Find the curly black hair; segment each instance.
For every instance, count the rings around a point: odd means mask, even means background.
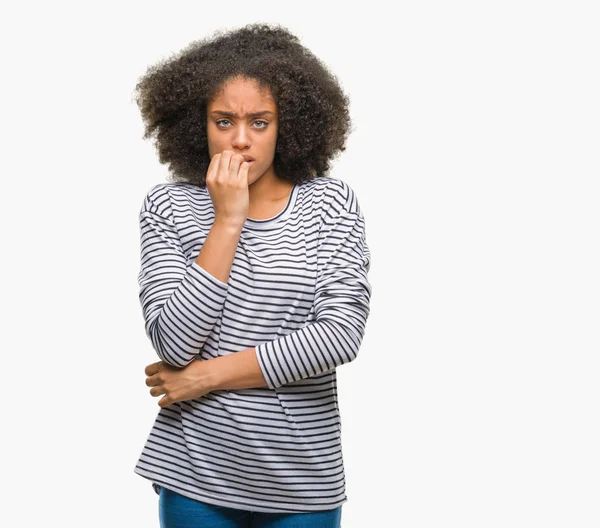
[[[160,162],[168,165],[171,180],[192,183],[202,187],[206,186],[206,174],[210,163],[206,127],[206,104],[215,98],[228,80],[238,77],[253,79],[262,87],[269,88],[278,109],[278,133],[274,161],[275,172],[279,178],[295,183],[301,183],[317,177],[328,176],[331,168],[330,162],[345,149],[346,140],[351,130],[349,99],[334,74],[287,29],[277,24],[256,23],[232,30],[218,30],[205,39],[194,41],[178,53],[149,67],[136,85],[135,96],[145,127],[144,139],[153,138]]]

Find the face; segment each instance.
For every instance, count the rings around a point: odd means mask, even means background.
[[[248,175],[249,185],[261,178],[276,178],[273,166],[278,129],[277,108],[268,88],[262,89],[255,80],[238,78],[228,81],[219,95],[207,103],[207,125],[208,147],[210,158],[226,149],[255,159],[250,165]]]

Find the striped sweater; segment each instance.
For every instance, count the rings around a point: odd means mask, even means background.
[[[336,368],[356,358],[368,319],[371,288],[367,276],[371,261],[365,235],[365,223],[355,194],[348,184],[328,176],[294,186],[284,210],[266,220],[246,219],[227,283],[219,281],[194,262],[214,222],[214,209],[207,189],[183,182],[156,184],[146,195],[139,215],[141,240],[140,299],[146,333],[160,359],[180,368],[195,360],[209,359],[256,346],[258,362],[269,387],[213,391],[202,397],[161,408],[133,471],[153,482],[155,491],[161,486],[198,501],[245,510],[265,512],[303,512],[333,509],[347,501],[341,442],[341,423],[337,398]]]

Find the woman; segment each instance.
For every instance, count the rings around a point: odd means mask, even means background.
[[[265,24],[253,24],[193,43],[178,54],[149,69],[137,84],[137,100],[146,128],[145,138],[154,138],[160,161],[169,165],[172,181],[151,187],[140,211],[141,253],[140,298],[147,334],[161,361],[146,366],[146,382],[161,407],[134,471],[152,482],[158,494],[161,526],[270,526],[340,526],[342,505],[346,500],[335,368],[355,359],[365,331],[371,293],[367,275],[370,264],[364,221],[355,193],[348,184],[328,176],[331,160],[344,149],[350,126],[347,97],[328,69],[284,27]]]

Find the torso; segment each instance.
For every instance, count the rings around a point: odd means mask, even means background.
[[[319,273],[332,258],[345,259],[345,255],[335,256],[336,240],[345,241],[346,225],[356,209],[345,215],[344,206],[358,207],[345,184],[324,177],[296,187],[293,196],[278,197],[266,206],[249,208],[249,217],[241,234],[227,284],[219,284],[194,262],[214,223],[214,209],[207,189],[184,183],[161,184],[152,189],[144,202],[142,216],[144,222],[142,256],[147,269],[139,275],[143,284],[142,306],[152,314],[171,294],[182,326],[174,327],[174,334],[195,342],[200,360],[207,360],[249,348],[278,342],[277,356],[269,351],[269,375],[281,385],[273,389],[257,388],[209,392],[206,396],[161,409],[135,469],[139,475],[196,500],[257,511],[314,511],[337,507],[346,501],[335,366],[350,355],[346,346],[358,338],[336,339],[326,328],[318,330],[318,310],[330,311],[335,303],[358,314],[358,297],[351,306],[347,301],[356,289],[356,280],[341,281],[338,287],[329,279],[318,281]],[[248,483],[246,468],[251,465],[269,469],[259,475],[269,493]],[[171,244],[172,252],[155,250],[155,241]],[[359,239],[353,236],[346,242],[358,252]],[[152,227],[166,225],[164,237]],[[350,270],[339,270],[340,276],[349,277]],[[321,281],[323,290],[317,300],[317,287]],[[332,236],[327,243],[321,243],[329,232]],[[302,472],[297,472],[299,458],[302,462]],[[295,332],[294,342],[285,340]]]

